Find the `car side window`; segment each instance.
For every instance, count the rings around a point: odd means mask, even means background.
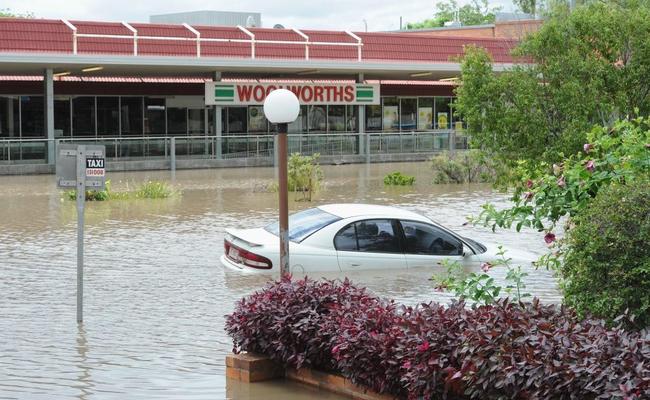
[[[405,240],[405,249],[407,254],[436,255],[462,255],[462,242],[443,230],[429,224],[413,221],[400,221],[404,232]]]
[[[361,221],[348,225],[335,236],[334,243],[336,250],[343,251],[375,252],[384,253],[401,253],[398,235],[395,232],[393,224],[391,220],[380,220],[378,219]]]
[[[354,223],[347,226],[336,235],[334,241],[335,249],[343,251],[357,251],[358,249],[356,234],[355,224]]]

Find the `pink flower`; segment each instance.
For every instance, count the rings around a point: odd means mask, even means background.
[[[417,347],[417,350],[421,352],[423,352],[429,349],[430,346],[428,341],[424,341],[422,344]]]
[[[407,361],[403,363],[402,367],[405,369],[410,369],[411,367],[411,362],[409,361]]]
[[[625,62],[621,59],[618,59],[613,65],[618,69],[620,69],[624,67],[625,66]]]
[[[534,183],[531,179],[528,179],[526,183],[526,187],[529,188],[529,189],[533,187]]]
[[[553,232],[548,232],[544,237],[544,239],[545,243],[550,244],[554,242],[555,242],[556,238],[555,234],[551,233]]]
[[[586,168],[587,171],[592,172],[594,171],[595,167],[594,161],[593,160],[589,160],[586,164],[585,168]]]
[[[485,262],[481,264],[481,270],[485,273],[489,272],[489,271],[492,266],[493,265],[487,262]]]
[[[526,202],[531,200],[533,198],[534,194],[534,193],[529,191],[524,193],[524,199]]]
[[[585,153],[589,153],[593,148],[593,144],[587,143],[583,145],[583,149]]]
[[[557,185],[562,188],[565,188],[566,186],[565,178],[566,177],[562,176],[557,180]]]

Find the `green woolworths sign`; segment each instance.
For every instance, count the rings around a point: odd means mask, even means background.
[[[309,105],[332,104],[380,104],[380,97],[379,84],[359,84],[351,83],[347,84],[335,83],[299,83],[289,82],[267,83],[233,83],[207,82],[205,86],[205,99],[206,105],[262,105],[266,97],[273,90],[283,88],[292,91],[298,98],[301,104]]]

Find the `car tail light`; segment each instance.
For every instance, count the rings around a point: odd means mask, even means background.
[[[227,257],[233,261],[247,266],[252,268],[261,269],[272,269],[272,262],[267,258],[243,249],[236,246],[227,240],[224,240],[224,251]]]

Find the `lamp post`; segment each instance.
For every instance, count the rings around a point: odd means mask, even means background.
[[[279,190],[279,228],[280,250],[280,266],[281,280],[290,274],[289,263],[288,215],[287,159],[287,135],[288,123],[295,121],[299,113],[300,109],[299,101],[293,92],[285,89],[276,89],[269,94],[265,99],[263,108],[266,118],[272,123],[277,124],[278,143],[278,168]]]

